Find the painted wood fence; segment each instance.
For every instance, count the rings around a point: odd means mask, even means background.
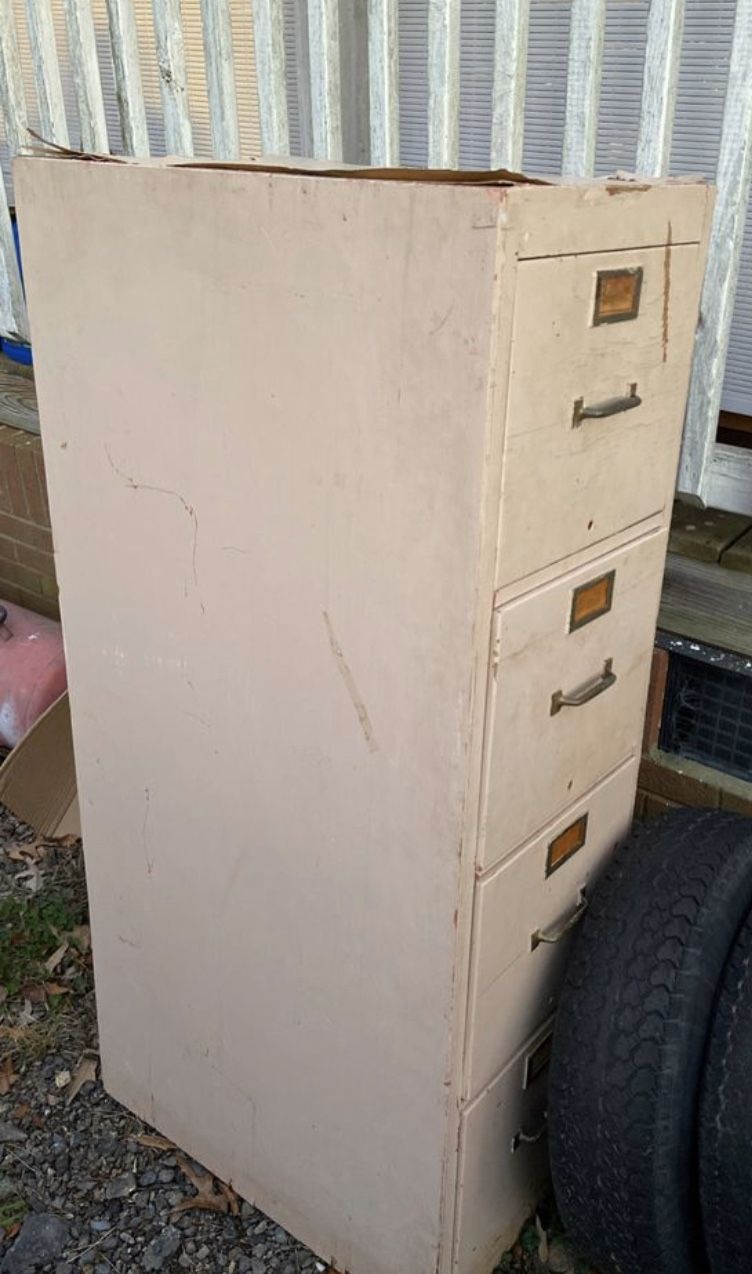
[[[738,0],[718,172],[719,190],[692,377],[679,482],[680,490],[706,501],[733,487],[730,503],[752,507],[752,462],[732,448],[717,448],[715,436],[752,169],[752,0]],[[399,164],[399,0],[300,0],[307,22],[310,149],[314,156],[337,160],[343,155],[343,94],[348,111],[357,100],[341,45],[346,24],[366,24],[369,94],[367,108],[371,163],[379,166]],[[594,166],[607,0],[572,0],[562,171],[571,177],[589,177]],[[639,174],[659,177],[668,173],[685,0],[652,0],[649,14],[637,159]],[[489,166],[519,167],[522,155],[530,0],[495,0],[495,69]],[[430,0],[428,15],[428,156],[431,167],[453,167],[458,163],[461,0]],[[252,7],[262,147],[268,153],[290,153],[284,0],[247,0]],[[227,160],[240,157],[236,80],[228,0],[200,0],[206,81],[214,156]],[[185,156],[194,154],[180,0],[152,0],[156,51],[167,151]],[[91,0],[63,0],[71,64],[83,149],[106,153],[109,147]],[[106,0],[119,115],[125,152],[135,155],[150,153],[133,0]],[[25,0],[42,136],[59,146],[70,144],[50,0]],[[0,105],[11,155],[30,144],[13,0],[0,0]],[[24,339],[29,333],[6,190],[0,181],[0,332]]]

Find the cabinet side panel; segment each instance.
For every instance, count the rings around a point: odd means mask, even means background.
[[[444,1145],[453,1071],[450,1026],[476,609],[498,191],[33,159],[18,164],[17,183],[66,639],[90,892],[104,1072],[108,1088],[338,1265],[357,1274],[424,1273],[436,1267]]]

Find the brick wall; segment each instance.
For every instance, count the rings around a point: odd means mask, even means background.
[[[59,616],[51,531],[40,437],[0,423],[0,598],[56,618]]]

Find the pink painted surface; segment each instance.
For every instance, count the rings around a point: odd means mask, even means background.
[[[14,747],[44,712],[66,690],[67,680],[61,627],[58,622],[1,599],[0,606],[7,611],[7,618],[0,628],[0,746]]]

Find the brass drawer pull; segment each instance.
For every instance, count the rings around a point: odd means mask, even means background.
[[[530,1132],[520,1129],[513,1137],[511,1141],[511,1149],[513,1153],[517,1151],[522,1144],[533,1144],[539,1141],[545,1134],[547,1130],[547,1112],[545,1112],[541,1123],[534,1131]]]
[[[550,714],[555,715],[564,707],[577,707],[582,706],[606,691],[610,687],[615,684],[617,677],[612,668],[613,661],[610,657],[604,663],[603,670],[599,677],[590,682],[580,690],[569,693],[559,690],[552,695],[551,701]]]
[[[571,914],[559,924],[548,930],[536,930],[531,936],[531,950],[535,950],[540,944],[556,944],[580,922],[588,907],[588,899],[581,894],[581,900]]]
[[[642,399],[637,393],[637,383],[632,383],[629,387],[628,395],[608,399],[601,402],[586,406],[583,398],[579,398],[574,402],[572,425],[577,428],[586,419],[600,419],[631,410],[641,405]]]

